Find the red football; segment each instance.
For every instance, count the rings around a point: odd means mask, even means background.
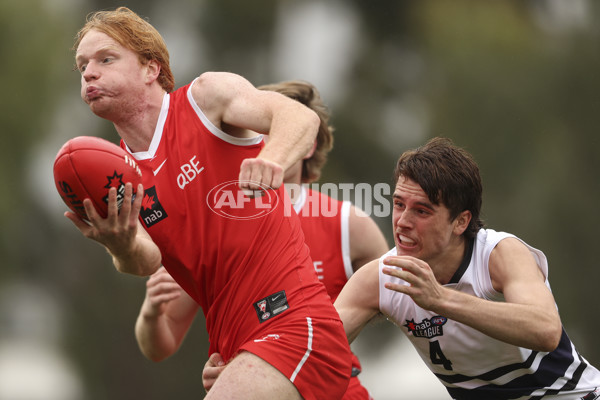
[[[106,140],[97,137],[81,136],[67,141],[58,152],[54,164],[54,178],[57,189],[62,199],[71,210],[86,220],[87,216],[82,202],[86,198],[91,199],[98,213],[103,217],[107,217],[108,192],[111,187],[116,187],[118,205],[119,209],[124,197],[125,183],[129,182],[133,183],[134,195],[141,178],[141,172],[135,160],[124,150],[118,146]]]

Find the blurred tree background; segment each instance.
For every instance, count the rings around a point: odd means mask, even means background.
[[[600,221],[597,203],[600,193],[600,140],[595,130],[600,108],[600,28],[592,22],[600,16],[600,6],[591,0],[543,0],[482,2],[475,0],[372,1],[212,0],[132,0],[125,3],[105,0],[6,0],[0,3],[0,84],[5,93],[0,100],[0,176],[5,187],[0,198],[2,268],[0,272],[0,400],[198,399],[202,397],[201,372],[208,350],[203,318],[197,318],[181,352],[159,364],[145,360],[137,348],[132,329],[144,294],[145,280],[117,273],[104,249],[81,236],[62,215],[65,209],[53,185],[52,164],[57,151],[66,140],[77,135],[96,135],[117,142],[118,138],[111,124],[92,115],[79,97],[79,73],[73,70],[73,37],[91,11],[125,5],[147,18],[166,38],[178,87],[207,69],[237,72],[257,85],[288,79],[302,79],[315,83],[333,112],[336,141],[321,182],[391,183],[396,158],[405,150],[420,145],[432,136],[447,136],[470,151],[479,163],[484,181],[483,217],[491,228],[515,233],[549,257],[551,283],[565,327],[583,355],[595,366],[600,366],[600,348],[594,345],[599,327],[595,284],[600,278],[596,265],[595,234]],[[391,337],[402,333],[384,323],[365,332],[374,354],[379,354]],[[374,216],[392,244],[390,217]]]

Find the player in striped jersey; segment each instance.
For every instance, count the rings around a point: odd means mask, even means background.
[[[378,260],[368,263],[350,279],[335,303],[351,342],[376,314],[382,314],[393,322],[406,334],[430,369],[445,386],[453,399],[575,399],[594,400],[600,397],[600,372],[578,353],[563,327],[548,280],[548,267],[545,255],[513,235],[484,228],[479,216],[482,199],[482,186],[478,168],[471,156],[447,139],[435,138],[422,147],[404,153],[397,162],[393,217],[395,247]]]

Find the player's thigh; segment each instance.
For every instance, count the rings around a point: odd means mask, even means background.
[[[249,400],[301,400],[302,398],[292,382],[279,371],[261,358],[249,352],[242,352],[233,359],[222,372],[211,389],[206,396],[206,400],[214,399]]]

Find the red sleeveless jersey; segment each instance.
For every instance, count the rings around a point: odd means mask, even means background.
[[[142,170],[145,191],[140,216],[143,225],[161,251],[164,266],[185,291],[200,304],[204,312],[210,343],[210,352],[220,352],[226,360],[234,356],[246,341],[259,336],[277,321],[307,316],[340,320],[322,284],[317,280],[298,218],[285,204],[286,193],[283,186],[277,190],[267,190],[264,196],[252,199],[243,195],[237,184],[240,165],[243,159],[256,157],[264,145],[261,136],[253,138],[235,138],[224,133],[210,122],[196,104],[187,85],[165,96],[155,133],[148,151],[133,154]]]
[[[300,199],[293,207],[300,218],[301,224],[305,237],[305,241],[309,248],[314,268],[320,281],[324,284],[333,303],[343,287],[353,272],[350,253],[348,221],[351,203],[347,201],[339,201],[318,191],[307,188],[303,186]]]
[[[324,284],[332,302],[335,301],[343,287],[354,272],[350,253],[349,216],[352,204],[348,201],[340,201],[318,191],[302,186],[300,198],[294,205],[294,209],[300,218],[301,224],[318,279]],[[356,355],[352,354],[353,375],[348,388],[344,395],[343,400],[366,400],[371,399],[369,392],[362,385],[356,375],[361,372],[361,364]]]

